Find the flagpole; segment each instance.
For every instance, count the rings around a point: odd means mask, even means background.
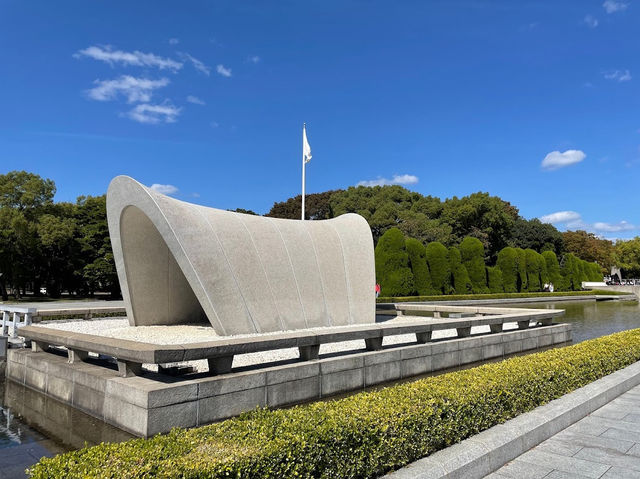
[[[302,203],[301,220],[305,221],[305,167],[306,163],[305,160],[304,147],[305,149],[304,140],[304,132],[306,127],[306,123],[303,123],[302,147]]]

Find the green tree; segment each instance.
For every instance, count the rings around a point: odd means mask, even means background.
[[[425,296],[434,294],[431,278],[426,259],[426,251],[424,245],[418,240],[411,238],[407,238],[405,242],[406,248],[409,258],[410,267],[413,274],[415,288],[418,295]]]
[[[380,239],[375,249],[375,256],[376,276],[381,286],[381,294],[384,296],[407,296],[412,294],[415,290],[413,275],[409,266],[409,258],[405,244],[405,239],[400,230],[396,228],[392,228],[385,233]]]
[[[452,226],[455,239],[459,242],[466,236],[476,237],[483,242],[487,256],[493,261],[501,249],[508,245],[514,223],[518,216],[518,209],[497,197],[491,196],[487,193],[480,192],[461,198],[453,197],[444,202],[440,220]]]
[[[503,293],[504,289],[501,269],[496,266],[494,267],[487,267],[488,284],[489,290],[492,293]]]
[[[603,273],[608,273],[615,262],[615,255],[613,243],[609,240],[598,238],[595,234],[587,232],[583,230],[567,231],[562,234],[567,252],[572,253],[580,259],[592,262],[597,262],[601,267]]]
[[[461,243],[459,247],[462,259],[462,263],[466,269],[472,285],[473,292],[477,294],[485,294],[490,291],[487,285],[486,270],[484,256],[484,248],[482,242],[476,238],[470,237],[466,237]]]
[[[530,220],[520,217],[515,220],[512,232],[512,238],[510,241],[511,246],[525,249],[532,249],[538,252],[550,250],[556,253],[560,253],[564,251],[564,241],[562,233],[555,228],[552,224],[542,222],[536,218]]]
[[[450,282],[451,271],[449,265],[448,250],[444,245],[438,242],[431,242],[426,246],[425,253],[431,276],[432,283],[435,294],[448,294],[451,287]]]
[[[305,200],[305,219],[315,220],[332,218],[342,213],[334,215],[330,201],[333,195],[344,190],[331,190],[320,193],[314,193],[306,195]],[[301,219],[301,204],[302,198],[300,194],[283,202],[275,202],[271,210],[264,216],[288,219]],[[249,215],[252,213],[247,211]]]
[[[43,268],[44,256],[42,252],[37,229],[38,220],[52,205],[55,192],[55,184],[50,180],[42,178],[35,174],[24,171],[12,171],[0,176],[0,246],[0,294],[4,300],[8,300],[8,289],[13,289],[19,296],[21,291],[26,290],[27,284],[39,281],[39,276]]]
[[[81,262],[79,269],[82,279],[81,291],[85,294],[91,296],[97,291],[109,292],[113,298],[121,296],[109,234],[106,211],[106,195],[96,197],[88,196],[82,196],[77,199],[74,217],[78,225]]]
[[[640,236],[636,236],[635,238],[628,240],[618,240],[615,244],[614,254],[615,258],[615,264],[622,269],[623,275],[625,277],[632,277],[636,278],[640,277]]]
[[[501,271],[502,275],[504,291],[508,293],[514,293],[519,291],[518,276],[518,255],[516,249],[512,247],[504,247],[498,254],[496,266]]]
[[[472,285],[468,272],[462,263],[462,259],[460,251],[455,247],[450,247],[448,252],[449,254],[449,266],[451,273],[451,281],[455,294],[469,294],[473,292]]]

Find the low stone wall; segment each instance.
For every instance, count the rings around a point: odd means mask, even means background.
[[[571,340],[571,326],[566,323],[520,330],[387,348],[381,351],[361,352],[309,361],[292,363],[235,372],[218,376],[177,378],[153,373],[135,377],[119,377],[116,369],[89,363],[68,364],[66,356],[26,350],[9,350],[7,376],[10,380],[46,394],[136,435],[146,437],[178,427],[192,427],[218,421],[261,406],[278,407],[360,390],[372,386],[513,354],[565,343]]]

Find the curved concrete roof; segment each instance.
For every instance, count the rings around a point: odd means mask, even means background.
[[[375,273],[372,235],[367,222],[360,215],[348,214],[333,219],[318,221],[296,221],[241,214],[192,204],[162,195],[125,176],[118,176],[110,184],[107,195],[108,222],[120,285],[131,325],[156,325],[190,323],[208,320],[219,335],[262,333],[315,327],[375,323],[374,283]]]

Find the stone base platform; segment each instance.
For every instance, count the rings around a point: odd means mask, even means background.
[[[120,377],[115,365],[96,359],[89,359],[85,362],[68,363],[67,356],[48,352],[35,352],[24,349],[7,351],[7,378],[48,395],[133,434],[144,437],[168,431],[174,427],[195,427],[231,417],[259,406],[278,407],[320,399],[377,385],[517,353],[562,344],[571,340],[571,326],[565,323],[519,330],[438,341],[422,344],[394,345],[381,350],[331,355],[308,361],[290,361],[281,364],[235,370],[231,373],[214,376],[196,374],[179,377],[147,372],[139,376]]]

